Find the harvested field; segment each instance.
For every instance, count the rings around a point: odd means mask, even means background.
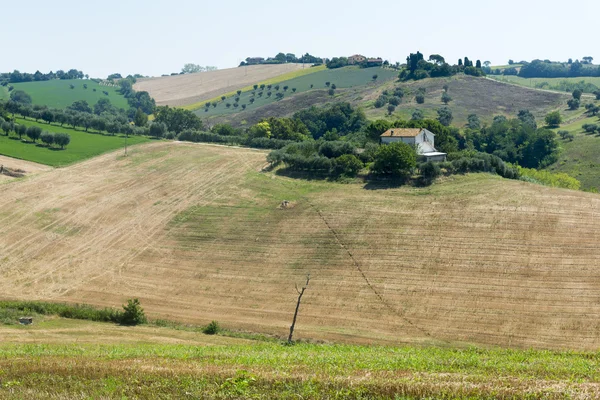
[[[204,324],[216,319],[226,327],[285,335],[297,300],[294,288],[309,271],[313,279],[304,297],[297,326],[297,337],[367,343],[475,343],[519,347],[595,349],[600,345],[600,273],[596,262],[600,258],[598,222],[600,199],[598,195],[549,188],[482,174],[456,177],[423,189],[302,181],[259,171],[265,163],[265,152],[216,146],[160,142],[136,147],[127,159],[112,152],[84,162],[0,186],[0,291],[4,298],[71,301],[107,306],[121,305],[126,298],[138,297],[151,316]],[[284,210],[277,208],[286,199],[295,206]]]
[[[136,91],[147,91],[156,101],[158,105],[181,106],[192,104],[207,100],[228,92],[237,90],[249,85],[256,84],[261,81],[273,78],[283,74],[303,69],[303,64],[282,64],[280,65],[258,65],[182,75],[141,79],[133,86]],[[309,65],[304,65],[304,68],[309,68]]]
[[[2,169],[2,172],[0,172],[0,183],[4,180],[9,180],[14,177],[16,177],[12,175],[21,175],[25,176],[40,172],[52,170],[52,167],[51,167],[33,162],[17,159],[0,155],[0,169]],[[17,172],[17,174],[13,174],[12,172]]]

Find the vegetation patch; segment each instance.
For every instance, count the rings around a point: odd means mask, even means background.
[[[30,96],[34,105],[43,105],[54,108],[60,109],[64,109],[71,105],[75,102],[85,100],[89,104],[94,105],[101,99],[109,99],[114,107],[125,109],[129,108],[127,100],[124,96],[120,94],[118,85],[103,85],[93,80],[88,80],[76,79],[68,80],[54,79],[54,80],[31,82],[11,83],[15,90],[22,90]]]
[[[36,122],[22,118],[16,118],[15,123],[28,127],[37,127],[44,131],[55,133],[68,133],[70,137],[70,142],[64,150],[59,147],[49,148],[39,143],[35,143],[25,137],[21,140],[13,134],[9,136],[0,135],[0,154],[52,166],[64,166],[96,156],[106,152],[125,147],[125,135],[108,135],[88,133],[68,127],[63,127]],[[127,140],[129,146],[149,141],[147,137],[131,136]]]

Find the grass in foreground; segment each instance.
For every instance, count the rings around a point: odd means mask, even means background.
[[[60,80],[55,80],[35,82],[11,83],[15,90],[23,90],[31,96],[34,105],[45,105],[49,107],[63,109],[70,105],[74,102],[80,100],[85,100],[92,106],[97,103],[99,99],[106,98],[110,100],[111,104],[118,108],[129,109],[127,101],[117,90],[119,88],[108,86],[103,86],[93,81],[80,79],[70,80]],[[108,96],[102,92],[109,92]],[[74,85],[72,90],[69,85]],[[87,90],[83,87],[87,84]]]
[[[38,126],[48,132],[65,132],[71,136],[71,143],[64,149],[55,148],[51,149],[42,146],[40,142],[34,143],[24,136],[22,141],[12,133],[9,137],[0,134],[0,154],[16,158],[52,166],[64,166],[96,156],[106,152],[125,147],[125,135],[112,136],[81,131],[64,126],[49,125],[45,123],[39,123],[21,118],[17,118],[16,123],[28,126]],[[127,139],[129,146],[150,141],[147,137],[131,136]]]
[[[141,344],[131,345],[0,345],[0,368],[2,372],[1,398],[40,398],[45,397],[70,398],[77,396],[83,398],[300,398],[322,399],[343,398],[394,398],[398,399],[427,398],[467,399],[518,398],[593,398],[600,394],[597,384],[600,380],[600,356],[596,353],[582,353],[469,348],[463,349],[298,344],[293,346],[268,343],[206,346]]]

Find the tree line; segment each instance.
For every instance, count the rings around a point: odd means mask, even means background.
[[[0,128],[6,136],[10,136],[11,132],[15,134],[22,140],[24,136],[28,137],[32,143],[36,143],[38,139],[47,147],[51,148],[56,145],[63,149],[70,143],[70,135],[66,133],[55,133],[44,131],[40,127],[34,126],[27,126],[20,124],[16,124],[11,121],[7,121],[0,117]]]
[[[451,65],[439,54],[431,54],[426,62],[422,53],[418,52],[412,53],[407,57],[406,67],[402,68],[399,74],[399,79],[402,81],[426,79],[424,78],[447,77],[462,73],[474,76],[481,76],[485,75],[481,61],[477,60],[475,63],[467,57],[463,59],[459,59],[457,64]]]
[[[0,73],[0,84],[5,86],[9,83],[34,82],[35,81],[46,81],[56,79],[66,80],[69,79],[79,79],[88,78],[89,76],[81,71],[75,69],[71,69],[66,72],[62,70],[59,70],[55,72],[50,71],[49,73],[41,73],[39,70],[34,73],[23,73],[17,70],[6,73]]]

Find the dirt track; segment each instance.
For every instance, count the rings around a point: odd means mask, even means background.
[[[279,65],[259,65],[182,75],[144,79],[140,79],[134,86],[135,91],[147,91],[156,101],[158,105],[180,106],[192,104],[213,98],[222,94],[237,90],[252,84],[303,68],[302,64],[283,64]],[[308,65],[303,66],[308,69]]]
[[[201,323],[217,320],[226,326],[285,335],[295,304],[294,283],[301,283],[307,271],[313,276],[298,321],[298,337],[364,342],[465,342],[508,346],[592,349],[600,347],[600,256],[598,223],[600,196],[499,179],[484,174],[456,178],[428,189],[391,189],[302,181],[258,172],[266,160],[263,152],[215,146],[157,143],[134,148],[129,159],[112,152],[92,160],[0,186],[0,289],[1,297],[81,302],[110,306],[122,304],[127,297],[139,297],[152,316]],[[281,200],[292,200],[293,209],[278,210]]]

